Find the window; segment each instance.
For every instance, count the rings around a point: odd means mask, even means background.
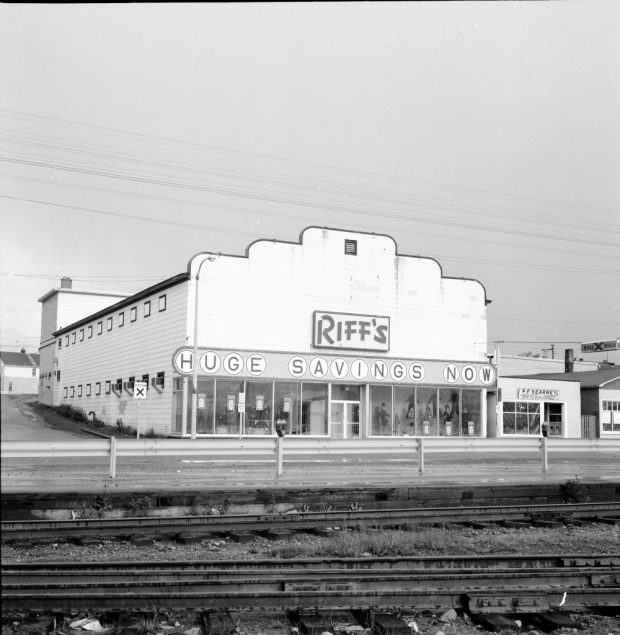
[[[70,397],[73,398],[75,394],[75,388],[76,387],[72,386],[70,388]]]
[[[65,340],[65,346],[69,346],[69,335],[66,335]]]
[[[137,317],[137,307],[132,307],[130,310],[130,321],[132,322],[136,321]]]
[[[146,317],[150,316],[151,312],[151,301],[147,301],[145,302],[144,303],[144,317]]]
[[[345,255],[357,255],[357,240],[347,239],[345,239],[344,244],[344,251]]]
[[[82,385],[78,385],[77,395],[78,397],[82,397]]]
[[[215,430],[216,434],[239,434],[239,424],[240,418],[238,412],[238,395],[244,391],[244,382],[238,380],[218,379],[216,383],[215,406]]]
[[[56,371],[56,381],[60,381],[61,373],[61,371]]]
[[[100,395],[101,393],[101,383],[99,382],[98,381],[95,385],[95,395]]]
[[[86,396],[89,397],[91,396],[91,384],[86,384]]]
[[[34,368],[32,368],[32,377],[36,377],[37,371],[36,367]]]
[[[273,382],[265,382],[247,381],[245,389],[246,399],[245,433],[250,434],[259,435],[272,434],[272,416],[273,412],[272,403],[272,396]]]
[[[161,392],[162,391],[164,387],[165,378],[165,374],[162,370],[162,372],[158,372],[156,376],[153,381],[154,382],[153,384],[156,389]]]
[[[72,334],[71,343],[74,344],[76,343],[76,334],[75,332]]]
[[[103,326],[102,321],[99,321],[97,324],[97,333],[98,335],[102,334]]]
[[[601,423],[601,433],[612,432],[620,432],[620,401],[610,400],[602,400]]]
[[[58,347],[59,349],[62,348],[62,339],[61,337],[58,341]]]
[[[503,433],[507,435],[512,434],[521,434],[538,435],[540,432],[540,404],[536,402],[503,402]]]
[[[141,381],[146,383],[146,389],[148,392],[149,388],[149,374],[145,374],[141,376]]]
[[[298,435],[302,433],[299,413],[300,409],[300,384],[296,382],[275,382],[274,391],[274,415],[276,431],[280,430],[288,434],[293,434]]]
[[[93,326],[91,325],[89,326],[88,327],[88,338],[92,338],[93,334]]]
[[[84,341],[84,337],[85,333],[84,334],[84,329],[81,329],[80,332],[80,341]]]
[[[371,435],[393,436],[392,390],[392,386],[375,385],[370,387],[370,405],[372,416]]]
[[[328,411],[328,384],[324,383],[304,383],[302,385],[302,401],[301,405],[302,427],[302,433],[310,435],[323,435],[327,434]]]
[[[105,394],[110,394],[111,390],[111,381],[109,380],[108,379],[105,383]]]
[[[67,398],[68,394],[68,389],[69,388],[65,387],[63,389],[63,398]]]
[[[112,317],[108,317],[107,320],[107,330],[110,331],[112,330],[113,326],[113,319]]]
[[[166,309],[166,294],[159,296],[159,312],[165,311]]]
[[[124,312],[120,312],[118,316],[118,326],[119,328],[124,326]]]

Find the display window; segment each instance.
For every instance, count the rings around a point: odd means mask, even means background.
[[[302,430],[300,411],[300,395],[301,385],[297,382],[275,382],[274,387],[274,423],[276,432],[283,434],[294,435],[302,435]]]
[[[244,381],[223,379],[217,378],[215,384],[216,388],[215,405],[215,434],[239,434],[241,417],[238,411],[239,396],[244,390]]]
[[[620,401],[610,400],[602,400],[601,421],[601,433],[620,432]]]
[[[538,435],[540,432],[540,403],[536,402],[518,402],[503,402],[503,434],[508,435]]]
[[[438,408],[437,403],[437,393],[438,389],[435,387],[418,387],[416,390],[416,436],[439,436],[439,421],[437,413]]]
[[[461,436],[480,436],[482,428],[482,411],[481,392],[478,390],[468,390],[464,389],[462,392],[462,408],[461,431]]]
[[[245,411],[245,420],[244,433],[256,435],[269,435],[273,434],[273,421],[272,417],[273,409],[273,382],[265,382],[247,381],[245,389],[246,406]]]
[[[301,415],[302,427],[302,434],[307,435],[328,435],[328,389],[329,385],[326,383],[316,383],[302,382],[302,389]]]
[[[460,418],[460,391],[452,388],[439,388],[439,436],[459,436],[461,431]]]
[[[372,436],[394,436],[394,430],[392,406],[393,402],[392,397],[392,386],[388,385],[371,385],[370,390],[371,433]]]
[[[415,436],[416,432],[416,392],[415,388],[408,386],[395,386],[393,390],[394,408],[394,431],[397,436],[400,435]]]

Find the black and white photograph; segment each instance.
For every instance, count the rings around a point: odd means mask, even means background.
[[[490,633],[620,635],[620,3],[609,0],[489,1],[438,2],[4,3],[0,5],[0,318],[2,635],[469,635]]]

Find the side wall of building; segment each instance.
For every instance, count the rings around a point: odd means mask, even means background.
[[[83,323],[57,337],[55,349],[61,378],[54,386],[54,404],[65,403],[80,409],[112,425],[119,421],[136,428],[139,408],[127,383],[131,377],[139,381],[146,374],[149,378],[148,397],[140,402],[140,423],[143,432],[151,429],[159,434],[167,434],[171,431],[172,393],[172,351],[186,343],[187,329],[187,283],[183,282],[159,291],[107,314],[101,315],[91,322]],[[164,388],[159,392],[150,383],[158,373],[164,373]],[[117,380],[121,380],[121,389],[116,391],[112,389]]]
[[[0,392],[10,394],[36,394],[38,385],[38,369],[35,367],[2,365],[2,370],[0,374]],[[33,369],[35,373],[33,376]]]

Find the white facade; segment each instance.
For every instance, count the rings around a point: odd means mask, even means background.
[[[260,240],[250,245],[244,257],[202,253],[191,259],[186,272],[55,331],[53,351],[58,380],[51,389],[54,403],[68,403],[112,424],[119,420],[136,428],[138,407],[129,381],[148,375],[151,390],[140,405],[142,431],[183,435],[288,433],[349,438],[408,434],[486,436],[486,390],[495,386],[494,368],[486,360],[487,319],[485,290],[478,281],[443,277],[439,264],[432,259],[397,254],[395,242],[388,236],[312,227],[302,232],[299,243]],[[194,371],[198,377],[194,415],[192,387]],[[163,376],[163,385],[151,386],[155,376]],[[198,353],[199,367],[193,368],[194,346]],[[151,315],[143,314],[148,301]]]
[[[500,400],[496,401],[495,396],[489,404],[489,436],[496,437],[541,436],[543,423],[547,425],[550,437],[581,438],[581,426],[580,383],[576,381],[565,381],[545,379],[536,379],[499,376],[498,381],[498,393]]]

